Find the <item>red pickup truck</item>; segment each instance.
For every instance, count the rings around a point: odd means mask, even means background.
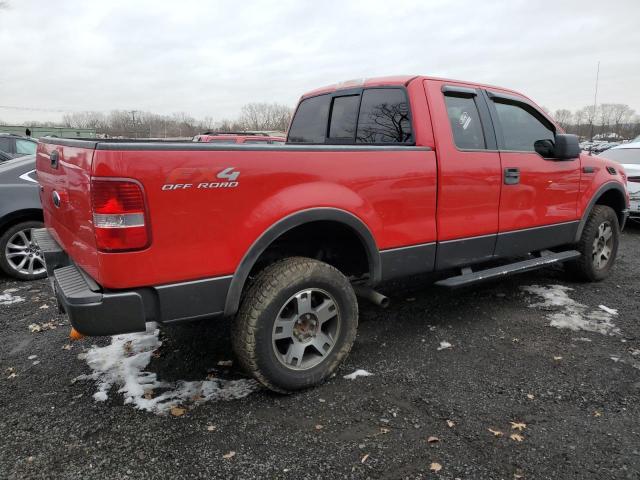
[[[590,281],[605,279],[613,265],[629,206],[625,174],[620,164],[580,153],[576,136],[568,135],[531,100],[515,91],[480,84],[408,75],[345,83],[316,90],[302,96],[289,129],[286,145],[219,145],[202,142],[161,142],[122,140],[41,139],[36,157],[46,229],[35,231],[57,298],[77,331],[90,336],[144,331],[146,322],[170,323],[203,318],[234,316],[233,344],[240,364],[267,387],[283,393],[319,384],[333,372],[348,353],[355,338],[358,319],[357,294],[382,304],[386,299],[372,289],[382,281],[427,272],[439,272],[439,285],[456,287],[564,261],[577,276]]]

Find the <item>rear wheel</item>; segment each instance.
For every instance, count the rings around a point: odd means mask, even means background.
[[[348,279],[339,271],[330,265],[308,258],[294,257],[273,264],[260,273],[244,296],[234,324],[233,346],[241,366],[265,386],[273,390],[284,393],[302,389],[320,384],[333,373],[348,354],[356,336],[358,313],[357,300]]]
[[[43,223],[36,221],[27,221],[14,225],[4,232],[0,239],[0,268],[7,274],[20,280],[32,280],[46,277],[46,272],[44,260],[39,247],[33,241],[31,234],[31,229],[36,228],[43,228]]]
[[[569,271],[579,280],[588,281],[600,281],[608,276],[614,264],[619,245],[620,229],[617,215],[613,209],[604,205],[596,205],[591,212],[578,243],[577,248],[582,255],[578,260],[568,264]]]

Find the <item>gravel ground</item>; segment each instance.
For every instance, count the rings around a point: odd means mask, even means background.
[[[110,339],[85,339],[68,346],[68,321],[56,311],[46,280],[24,284],[0,277],[0,323],[4,331],[0,349],[0,478],[146,479],[151,478],[424,478],[505,479],[640,478],[640,327],[637,321],[640,308],[640,228],[631,228],[625,233],[614,275],[600,284],[575,284],[568,281],[561,268],[552,268],[477,287],[451,292],[432,287],[423,279],[411,283],[388,285],[384,290],[394,301],[386,311],[362,304],[358,339],[348,360],[325,386],[290,396],[279,396],[260,390],[238,400],[186,403],[184,416],[160,415],[135,409],[115,387],[108,391],[107,401],[95,402],[96,382],[74,378],[91,372],[87,362],[77,357],[93,345],[109,345]],[[232,367],[219,367],[216,362],[230,359],[228,321],[208,324],[198,323],[161,331],[162,344],[147,368],[164,381],[201,380],[214,368],[222,378],[242,378]],[[584,305],[578,312],[598,312],[601,304],[620,311],[610,319],[619,333],[610,334],[554,328],[549,323],[564,307],[531,306],[541,298],[523,291],[521,287],[558,285],[573,287],[568,297]],[[374,374],[348,381],[342,377],[361,367]],[[31,324],[45,324],[43,332],[30,332]],[[526,424],[517,431],[510,422]]]

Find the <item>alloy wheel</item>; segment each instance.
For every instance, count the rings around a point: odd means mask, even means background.
[[[596,269],[601,270],[607,266],[611,258],[613,250],[613,229],[609,221],[604,221],[599,226],[595,238],[593,242],[592,257],[593,264]]]
[[[41,250],[33,241],[30,229],[26,229],[17,232],[10,238],[5,248],[5,257],[10,267],[18,273],[30,276],[35,276],[44,273],[45,269],[45,265]]]
[[[307,370],[316,366],[322,362],[333,349],[340,332],[341,322],[341,316],[336,301],[328,292],[315,288],[310,288],[298,292],[289,298],[279,312],[273,327],[272,336],[273,352],[280,363],[290,370]]]

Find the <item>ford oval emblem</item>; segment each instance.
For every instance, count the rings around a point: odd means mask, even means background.
[[[52,197],[53,203],[55,206],[55,207],[59,208],[61,203],[61,198],[58,192],[57,191],[53,191],[52,193]]]

